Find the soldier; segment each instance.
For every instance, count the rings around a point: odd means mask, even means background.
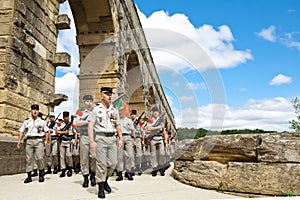
[[[47,123],[47,125],[48,129],[49,127],[49,135],[50,133],[49,141],[49,145],[46,146],[45,151],[45,159],[47,167],[47,172],[46,170],[45,174],[50,174],[52,173],[51,169],[52,163],[52,150],[51,152],[52,146],[52,138],[51,138],[54,133],[56,136],[54,129],[53,131],[53,127],[51,127],[51,124],[55,125],[55,121],[54,123],[55,118],[55,114],[52,112],[50,113],[49,114],[49,121],[45,123]]]
[[[56,122],[55,115],[52,111],[49,115],[49,120],[48,124],[51,141],[51,155],[50,153],[51,158],[51,162],[48,163],[48,164],[50,167],[52,163],[54,167],[53,172],[53,174],[57,174],[58,173],[59,165],[59,157],[58,159],[59,153],[59,149],[58,151],[59,145],[59,137],[56,133],[57,124]]]
[[[120,121],[118,112],[111,104],[112,88],[108,87],[102,87],[100,91],[100,97],[101,103],[98,104],[90,114],[88,118],[88,131],[90,142],[90,148],[92,153],[96,153],[96,180],[99,186],[98,193],[98,198],[105,198],[105,194],[104,190],[109,193],[112,191],[107,181],[109,176],[111,176],[116,166],[117,162],[117,147],[116,138],[115,134],[117,133],[119,139],[118,144],[121,149],[122,145],[122,134],[120,126]]]
[[[61,143],[59,148],[60,154],[60,163],[62,172],[59,177],[65,177],[65,173],[68,169],[67,176],[70,177],[72,176],[72,171],[73,165],[72,152],[73,146],[71,142],[71,141],[74,137],[76,142],[77,142],[77,136],[76,131],[72,125],[72,121],[73,120],[69,121],[69,112],[64,110],[63,115],[63,121],[59,126],[59,123],[56,129],[56,134],[60,136]]]
[[[39,182],[44,182],[44,144],[46,147],[49,136],[48,133],[48,128],[45,121],[38,117],[39,111],[39,107],[36,103],[31,106],[31,118],[25,120],[19,130],[19,135],[18,139],[17,148],[20,149],[21,138],[22,139],[25,133],[26,135],[26,145],[25,149],[26,153],[26,167],[27,177],[24,181],[24,183],[27,183],[32,182],[31,173],[32,169],[33,171],[33,165],[35,157],[36,159],[38,164],[39,172]],[[46,138],[43,145],[43,140],[44,136]]]
[[[93,101],[93,97],[90,95],[85,95],[84,97],[83,95],[83,100],[85,108],[83,111],[78,110],[76,114],[76,118],[75,123],[78,134],[79,132],[80,138],[79,144],[80,154],[80,159],[81,169],[84,179],[84,183],[83,181],[82,187],[86,188],[89,184],[88,177],[90,173],[90,176],[91,186],[95,186],[96,184],[95,176],[96,166],[96,160],[94,156],[93,156],[89,153],[90,147],[90,142],[88,134],[88,123],[87,119],[90,113],[91,112],[92,112],[94,108]]]
[[[135,170],[140,176],[142,173],[142,155],[143,155],[142,151],[144,144],[144,131],[142,127],[139,123],[140,123],[138,118],[136,118],[137,112],[136,110],[132,110],[130,115],[131,119],[133,122],[134,127],[136,131],[135,133],[136,137],[135,154]],[[139,119],[141,117],[140,115]]]
[[[130,119],[126,116],[121,116],[121,121],[120,119],[121,124],[122,136],[123,140],[122,141],[122,148],[118,148],[118,154],[117,173],[117,177],[116,181],[120,181],[123,180],[122,171],[123,173],[124,162],[125,164],[125,168],[126,172],[125,173],[125,177],[129,180],[133,180],[132,174],[133,176],[134,160],[134,147],[136,144],[136,140],[135,129],[132,120]]]
[[[76,141],[74,136],[71,141],[73,147],[72,150],[72,157],[73,161],[74,171],[76,174],[80,172],[81,168],[80,170],[80,156],[79,154],[80,150],[79,143],[80,139],[80,135],[77,133],[76,133],[77,137],[77,139]],[[76,127],[74,130],[73,128],[73,132],[78,132],[77,131]]]
[[[151,171],[152,176],[156,176],[158,171],[159,171],[162,176],[166,175],[165,174],[164,166],[165,162],[165,152],[163,138],[167,138],[168,137],[162,135],[166,133],[163,131],[164,125],[163,121],[159,115],[159,111],[157,106],[152,107],[152,120],[153,122],[146,127],[146,134],[149,134],[151,138],[150,142],[151,160],[151,164],[153,169],[152,173]]]

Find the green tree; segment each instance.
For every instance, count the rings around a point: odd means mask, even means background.
[[[290,125],[290,127],[288,128],[295,130],[296,132],[300,132],[300,101],[296,96],[296,98],[291,100],[291,102],[295,111],[294,111],[296,115],[297,120],[293,120],[289,121]]]

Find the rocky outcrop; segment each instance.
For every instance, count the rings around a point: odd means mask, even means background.
[[[252,134],[208,136],[197,140],[186,142],[177,153],[178,158],[175,162],[174,169],[174,177],[181,182],[198,187],[226,191],[255,194],[276,195],[282,195],[286,196],[289,193],[300,195],[300,133],[272,133],[268,134]]]

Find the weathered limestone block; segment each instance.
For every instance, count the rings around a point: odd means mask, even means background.
[[[9,90],[5,91],[6,90],[0,90],[0,104],[7,104],[14,105],[20,108],[25,109],[27,108],[29,110],[30,108],[28,104],[27,102],[26,104],[27,98],[22,95],[18,95],[18,94],[13,92]],[[6,116],[2,116],[4,118],[6,118]],[[25,113],[21,113],[19,114],[23,114]],[[22,112],[21,109],[20,112]],[[10,113],[9,111],[8,113]],[[4,115],[4,113],[2,114]]]
[[[49,102],[45,103],[47,105],[51,107],[52,107],[60,105],[61,102],[66,101],[68,100],[68,96],[63,94],[55,94],[47,101]]]
[[[56,53],[53,61],[53,65],[57,67],[57,66],[61,66],[70,67],[71,65],[71,58],[70,54],[69,54],[65,52],[59,52],[57,53]]]
[[[203,146],[202,144],[200,155],[201,160],[212,160],[217,161],[221,163],[227,163],[233,161],[239,162],[242,161],[256,161],[257,159],[256,152],[256,148],[260,142],[259,135],[249,134],[244,134],[242,135],[236,134],[232,135],[224,135],[204,137]],[[198,142],[201,143],[203,142]]]
[[[58,16],[57,15],[57,20],[55,24],[58,30],[69,29],[70,29],[70,23],[71,21],[67,14],[62,14]]]
[[[35,39],[31,36],[27,34],[26,36],[25,43],[27,45],[29,46],[27,47],[34,48],[35,46]]]
[[[26,6],[23,2],[19,1],[16,1],[16,10],[20,12],[21,14],[25,16],[26,12]]]
[[[13,11],[11,10],[4,10],[0,9],[0,23],[8,23],[12,21],[13,17]]]
[[[6,175],[20,173],[24,173],[25,171],[25,167],[26,161],[25,154],[24,145],[22,145],[21,149],[17,149],[16,146],[17,142],[15,141],[10,141],[12,142],[0,140],[0,176],[2,175]]]
[[[24,119],[24,116],[28,116],[29,111],[28,111],[27,111],[14,106],[2,104],[0,104],[0,118],[11,120],[15,120],[19,122],[23,121],[26,117]],[[26,108],[28,108],[28,110],[29,110],[30,106],[31,105],[26,105],[25,109]]]
[[[227,172],[227,165],[214,161],[201,161],[197,160],[192,162],[188,161],[176,161],[174,167],[174,178],[179,180],[180,182],[198,187],[206,188],[211,189],[217,189],[219,185],[222,180],[222,176]]]
[[[183,160],[192,161],[199,157],[200,149],[203,143],[203,138],[201,138],[197,140],[184,140],[179,142],[176,151],[176,158],[179,160]]]
[[[295,194],[300,195],[300,164],[284,163],[241,163],[235,162],[228,164],[228,170],[226,174],[221,178],[225,190],[233,191],[238,192],[258,194],[281,195],[287,195],[288,192],[292,192]]]
[[[2,133],[13,136],[18,136],[19,132],[18,131],[21,126],[21,122],[16,122],[15,120],[1,119],[0,117],[0,132],[2,136]],[[25,116],[30,117],[31,116],[27,115]],[[23,118],[25,119],[27,117]]]
[[[300,163],[300,133],[279,133],[281,134],[275,133],[277,134],[267,134],[261,135],[262,142],[260,146],[257,148],[258,156],[258,160],[261,162],[291,162]]]
[[[13,9],[14,7],[14,1],[8,0],[1,0],[0,3],[0,8],[3,9]]]

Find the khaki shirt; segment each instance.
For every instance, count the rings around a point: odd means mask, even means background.
[[[101,103],[97,105],[89,115],[87,120],[93,122],[95,122],[94,129],[95,132],[105,133],[109,133],[116,132],[116,126],[119,125],[120,125],[120,120],[118,110],[111,105],[110,106],[108,109],[105,108],[102,103]],[[116,118],[112,119],[113,115]]]
[[[78,121],[85,121],[87,122],[89,114],[93,111],[90,111],[86,109],[82,111],[81,115],[78,115],[78,113],[75,117],[77,118],[75,118],[75,122]],[[79,134],[83,135],[87,135],[88,128],[88,124],[80,126],[76,126],[76,129]]]
[[[49,130],[47,126],[45,121],[38,117],[36,120],[34,120],[31,118],[28,119],[24,121],[22,125],[19,130],[19,131],[23,133],[27,136],[44,136],[46,131],[47,133]]]
[[[121,118],[120,122],[122,133],[123,134],[127,134],[131,135],[134,130],[135,130],[132,120],[127,117],[123,117],[125,118]]]

